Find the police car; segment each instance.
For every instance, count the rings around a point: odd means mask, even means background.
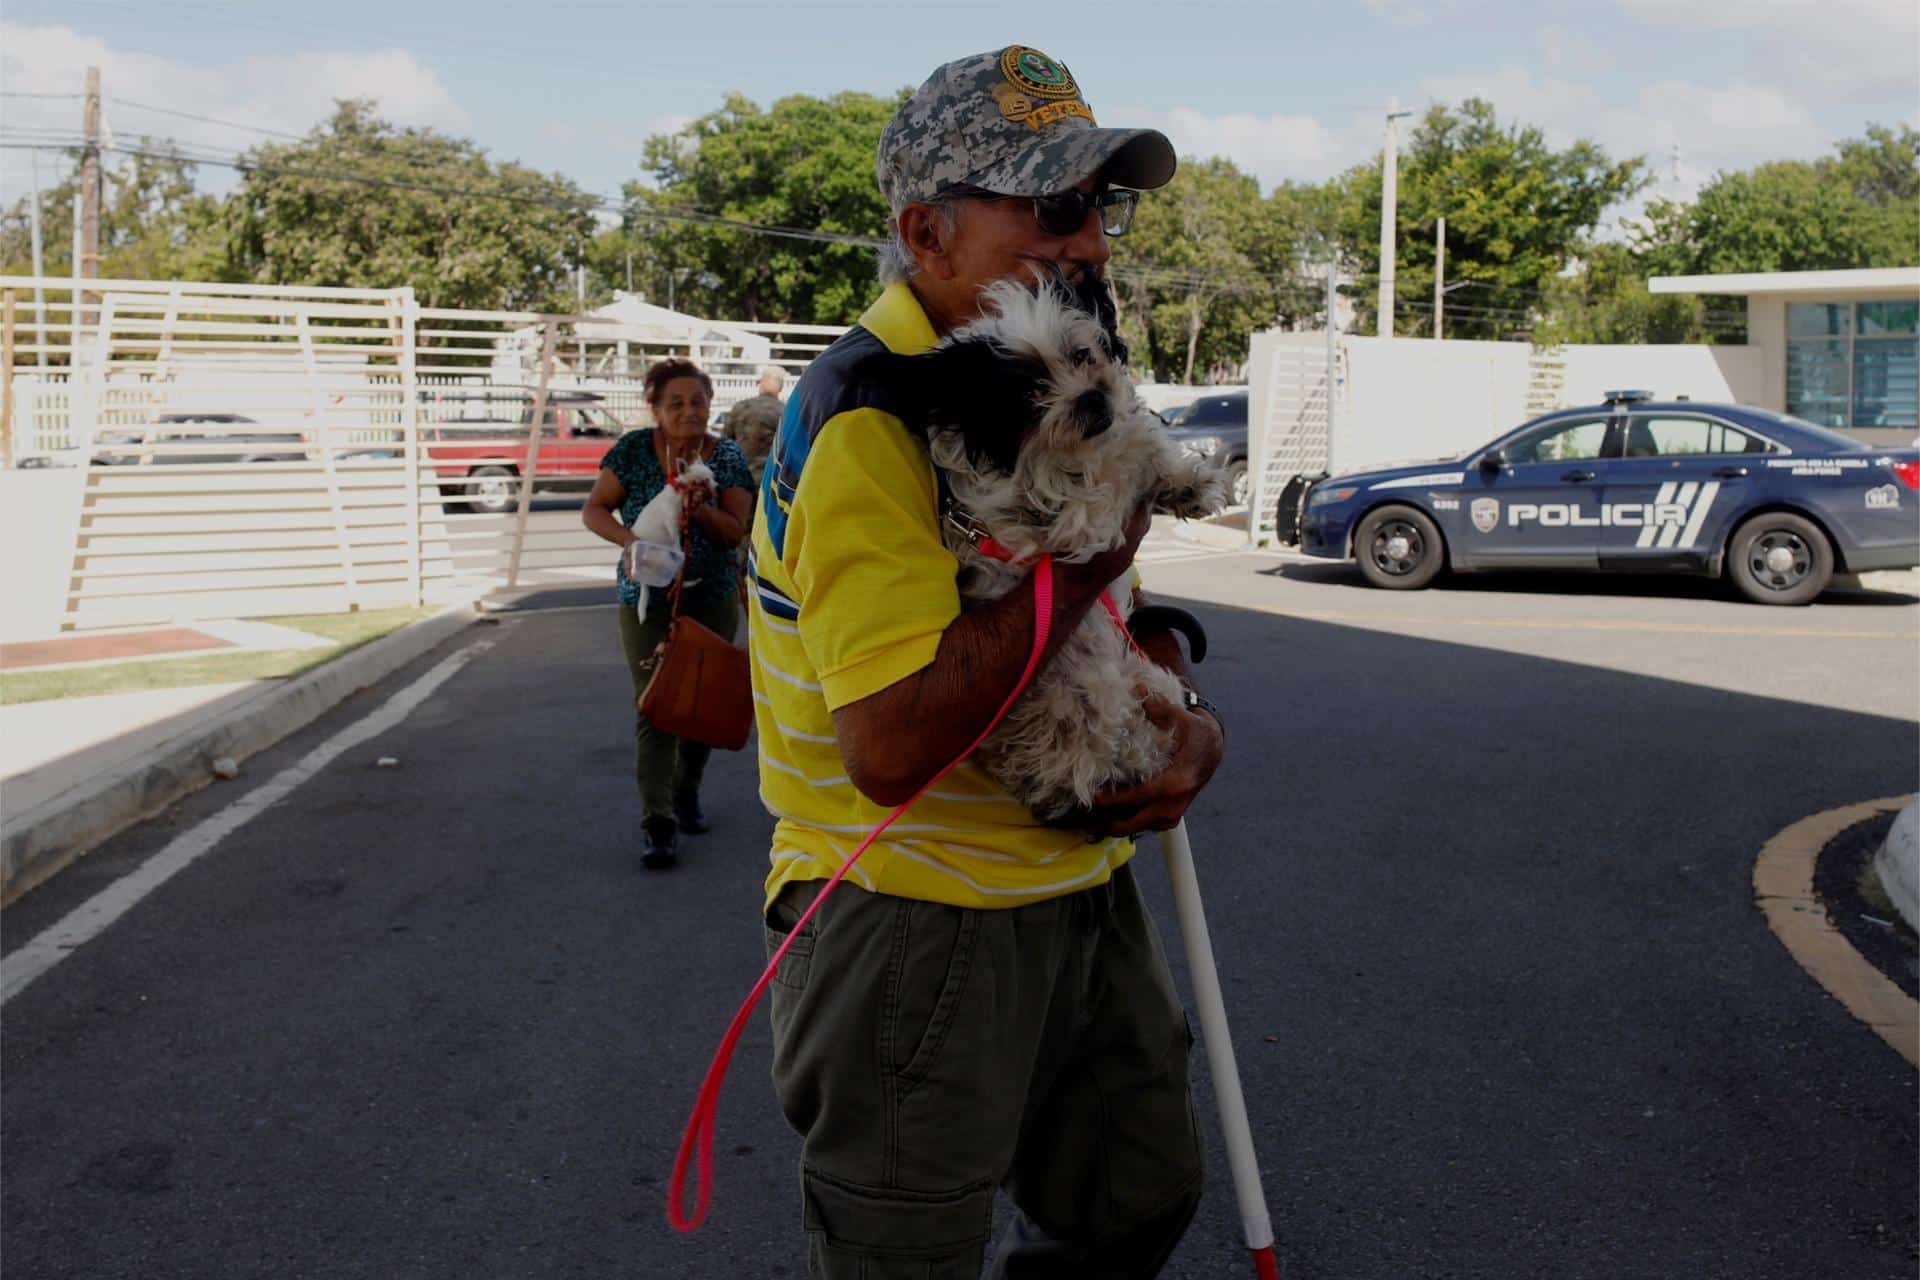
[[[1392,590],[1425,587],[1443,568],[1461,572],[1507,569],[1591,570],[1728,575],[1750,601],[1787,605],[1807,603],[1825,589],[1834,573],[1916,566],[1920,551],[1920,449],[1879,449],[1792,417],[1752,407],[1684,401],[1655,402],[1648,391],[1609,392],[1605,405],[1555,412],[1533,420],[1460,459],[1296,482],[1280,497],[1280,538],[1313,556],[1355,560],[1371,584]]]

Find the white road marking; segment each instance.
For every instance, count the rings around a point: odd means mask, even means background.
[[[218,845],[226,837],[287,796],[346,751],[398,725],[473,658],[493,646],[491,641],[479,641],[451,654],[369,714],[345,728],[274,777],[175,838],[136,869],[105,888],[0,962],[0,1006],[76,949],[92,939],[164,882]]]

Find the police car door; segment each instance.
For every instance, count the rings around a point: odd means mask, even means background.
[[[1501,443],[1500,465],[1487,465],[1492,459],[1476,459],[1466,472],[1461,492],[1464,509],[1454,560],[1466,568],[1595,568],[1600,499],[1599,468],[1616,436],[1605,413],[1555,419]]]
[[[1625,423],[1622,457],[1607,461],[1602,468],[1605,526],[1601,531],[1601,569],[1696,572],[1705,570],[1719,549],[1729,517],[1747,503],[1754,470],[1765,466],[1761,456],[1772,449],[1770,442],[1710,415],[1667,410],[1632,412]]]

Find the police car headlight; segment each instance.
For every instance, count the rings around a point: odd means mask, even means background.
[[[1220,437],[1197,437],[1184,439],[1181,444],[1187,453],[1198,456],[1209,456],[1218,450],[1221,445]]]
[[[1346,501],[1359,491],[1356,486],[1333,488],[1317,488],[1312,491],[1308,504],[1310,509]]]

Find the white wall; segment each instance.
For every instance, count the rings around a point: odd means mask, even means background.
[[[0,556],[0,639],[9,642],[48,638],[56,634],[64,611],[74,555],[84,469],[66,468],[0,470],[0,527],[6,536]]]
[[[1780,412],[1785,412],[1785,360],[1787,299],[1779,295],[1750,295],[1747,299],[1747,341],[1760,355],[1762,363],[1760,388],[1749,403]]]
[[[1333,472],[1450,456],[1466,452],[1524,419],[1531,347],[1526,343],[1345,337],[1349,382],[1346,412],[1337,421],[1331,445]]]
[[[1572,345],[1542,352],[1524,343],[1346,337],[1351,407],[1336,426],[1332,450],[1334,471],[1455,456],[1474,449],[1542,411],[1601,403],[1607,391],[1632,388],[1651,389],[1660,400],[1684,396],[1694,400],[1763,404],[1767,380],[1762,352],[1755,347],[1687,345]],[[1557,388],[1541,379],[1556,361],[1559,369]]]
[[[1565,373],[1559,400],[1567,407],[1598,403],[1608,391],[1619,389],[1646,389],[1662,400],[1685,396],[1693,400],[1728,402],[1774,408],[1769,399],[1764,353],[1759,346],[1690,344],[1686,345],[1605,345],[1567,346],[1560,349]]]

